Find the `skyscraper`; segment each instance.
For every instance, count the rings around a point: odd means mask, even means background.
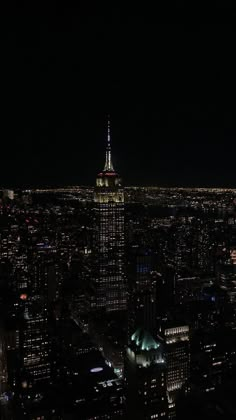
[[[136,245],[130,249],[131,251],[129,257],[129,262],[127,271],[128,283],[129,286],[128,291],[128,335],[131,335],[137,328],[141,327],[147,330],[155,337],[157,330],[157,292],[158,284],[162,281],[161,274],[154,271],[155,265],[155,258],[151,250],[146,250],[143,248]]]
[[[164,420],[168,419],[168,409],[166,389],[166,365],[164,355],[163,340],[158,336],[156,340],[148,331],[142,328],[138,328],[130,338],[125,357],[125,373],[126,395],[126,400],[127,418],[144,419],[157,419],[161,418]]]
[[[20,344],[21,376],[24,377],[22,387],[49,380],[50,376],[49,348],[48,327],[48,302],[50,275],[49,266],[50,262],[50,255],[47,251],[47,247],[41,248],[42,244],[38,244],[36,252],[32,262],[33,264],[30,275],[28,279],[28,286],[26,290],[19,295],[22,314],[22,318],[20,332]]]
[[[189,378],[190,372],[190,359],[189,336],[189,326],[187,325],[174,326],[173,323],[169,325],[163,325],[163,329],[165,344],[165,353],[167,369],[167,390],[169,414],[168,417],[170,419],[175,419],[176,417],[175,406],[178,395],[181,390],[186,383]],[[188,390],[187,386],[185,391]]]
[[[95,298],[94,305],[96,309],[105,309],[106,312],[121,311],[126,309],[126,283],[124,269],[124,192],[121,183],[120,177],[114,169],[111,156],[110,131],[110,121],[108,121],[108,129],[106,155],[105,165],[103,171],[98,174],[96,181],[96,186],[94,195],[95,207],[95,265],[94,276]]]

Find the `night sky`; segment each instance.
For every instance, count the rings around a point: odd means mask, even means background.
[[[187,9],[187,2],[179,1],[173,9],[145,10],[132,8],[124,10],[115,0],[110,7],[101,9],[101,2],[95,9],[90,1],[76,7],[70,2],[47,1],[51,7],[40,5],[40,9],[33,8],[26,1],[20,8],[12,1],[9,9],[2,10],[0,21],[2,30],[1,41],[1,100],[2,104],[0,186],[14,187],[77,184],[82,185],[94,185],[97,172],[103,168],[106,137],[106,115],[111,114],[113,160],[126,185],[187,186],[223,186],[236,187],[236,167],[235,163],[236,137],[235,105],[236,91],[235,45],[236,13],[227,3],[218,1],[211,11],[204,10],[204,3],[196,11]]]

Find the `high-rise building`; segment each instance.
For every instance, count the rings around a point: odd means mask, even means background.
[[[126,293],[126,283],[124,269],[124,192],[122,187],[120,178],[113,166],[111,156],[110,133],[110,122],[108,122],[108,133],[105,165],[103,171],[98,174],[94,196],[95,206],[95,250],[94,289],[95,297],[94,304],[95,310],[103,309],[108,312],[125,310],[127,298]]]
[[[165,344],[165,353],[167,372],[166,382],[168,399],[169,419],[174,419],[176,415],[175,408],[176,400],[180,391],[181,391],[186,384],[190,374],[190,358],[189,335],[189,326],[185,325],[175,326],[171,325],[165,325],[163,329]]]
[[[139,327],[130,338],[130,343],[127,349],[125,360],[125,373],[126,395],[127,418],[143,419],[161,419],[166,420],[168,417],[168,409],[166,389],[166,365],[164,355],[163,341],[159,336],[155,340],[148,331]]]
[[[42,244],[37,244],[29,255],[27,260],[21,261],[20,257],[16,259],[13,275],[12,287],[14,292],[15,301],[9,315],[15,326],[15,339],[10,341],[7,346],[9,355],[12,354],[11,359],[11,366],[16,366],[10,369],[11,384],[13,388],[22,389],[31,388],[34,384],[48,381],[50,377],[49,346],[48,327],[48,310],[51,297],[51,290],[54,277],[51,272],[52,263],[52,259],[50,251],[46,246],[42,249]],[[14,359],[13,354],[18,362],[13,364]],[[7,342],[10,338],[8,333]]]
[[[49,349],[48,326],[48,310],[50,271],[48,268],[48,255],[38,251],[37,257],[34,261],[34,265],[30,274],[28,288],[20,294],[20,304],[22,307],[22,322],[20,330],[20,354],[22,361],[22,371],[24,379],[21,386],[26,386],[40,381],[48,380],[50,376]]]
[[[128,282],[128,335],[131,335],[137,328],[141,327],[149,331],[155,337],[157,330],[157,291],[159,283],[162,281],[161,274],[153,270],[156,268],[154,254],[150,251],[136,245],[131,247],[127,272]]]

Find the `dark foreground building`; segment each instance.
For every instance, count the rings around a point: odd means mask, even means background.
[[[140,328],[131,336],[130,343],[127,349],[125,360],[126,405],[127,419],[133,418],[142,420],[149,419],[168,419],[168,409],[166,389],[166,365],[164,357],[163,341],[160,337],[156,341],[148,331]]]

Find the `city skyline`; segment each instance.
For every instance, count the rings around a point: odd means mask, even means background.
[[[221,418],[233,418],[235,397],[227,389],[235,389],[236,265],[236,223],[235,190],[211,189],[124,188],[112,155],[110,122],[108,118],[104,165],[97,175],[95,188],[76,188],[6,190],[0,191],[0,389],[0,413],[4,420],[27,418],[45,420],[123,418],[178,420],[190,416],[197,420],[204,414],[207,419],[215,417],[220,408]]]
[[[124,6],[111,1],[105,8],[101,3],[77,2],[68,2],[6,4],[1,17],[2,100],[0,186],[0,420],[102,420],[106,419],[165,420],[202,419],[235,420],[236,406],[236,179],[235,175],[236,93],[234,49],[236,10],[218,1],[211,10],[195,7],[193,13],[187,2],[177,2],[174,7]]]

